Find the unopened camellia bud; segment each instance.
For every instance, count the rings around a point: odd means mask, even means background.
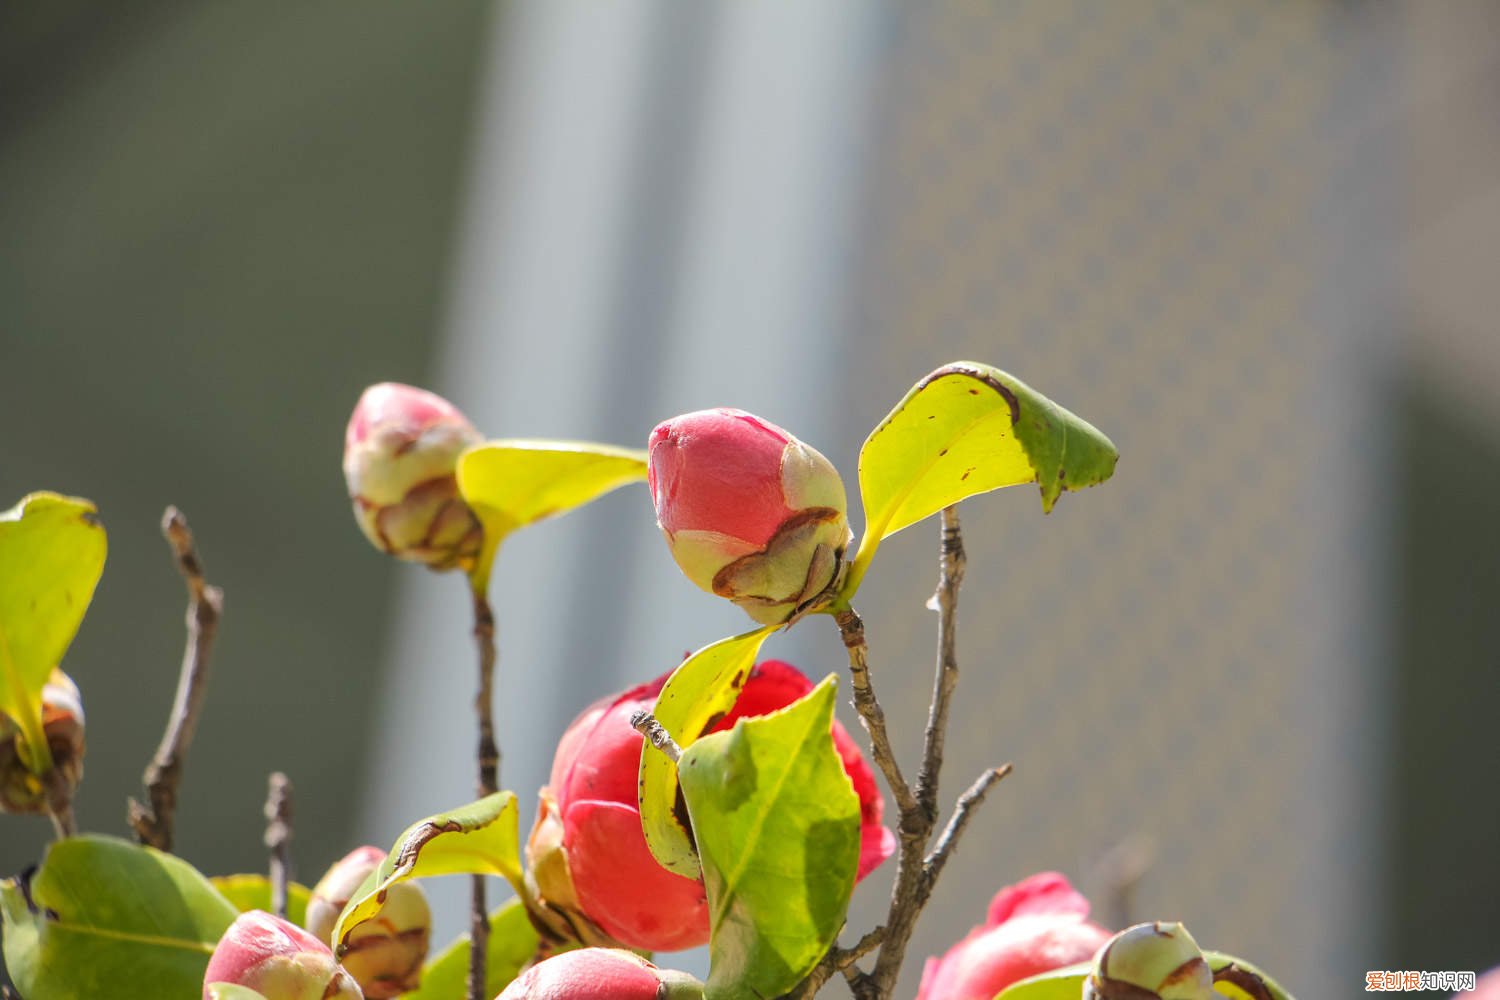
[[[703,1000],[704,984],[686,973],[661,969],[632,952],[603,948],[585,948],[552,957],[534,966],[512,982],[495,1000]]]
[[[341,960],[346,971],[354,977],[369,1000],[384,1000],[418,988],[422,964],[428,952],[432,917],[424,889],[412,880],[391,885],[376,916],[352,930]],[[355,849],[331,867],[313,889],[304,920],[310,933],[331,946],[336,920],[360,886],[386,857],[386,852],[372,845]]]
[[[479,552],[483,532],[476,516],[459,495],[454,471],[459,454],[482,439],[480,434],[452,403],[427,391],[397,383],[383,383],[367,387],[356,405],[346,431],[343,467],[356,518],[365,535],[381,550],[403,559],[423,563],[436,570],[471,567]]]
[[[61,775],[69,789],[75,789],[82,779],[85,748],[85,718],[79,690],[72,680],[59,669],[54,668],[42,692],[42,725],[56,772]],[[13,719],[0,712],[0,811],[14,813],[39,813],[47,810],[47,789],[45,781],[26,767],[20,745],[21,734]]]
[[[214,1000],[216,984],[228,983],[254,990],[269,1000],[363,1000],[363,995],[354,979],[336,961],[330,948],[307,932],[285,920],[263,911],[254,910],[242,913],[222,936],[209,962],[205,975],[203,1000]]]
[[[779,624],[830,599],[845,574],[844,553],[852,537],[847,521],[845,488],[836,470],[823,455],[773,424],[738,409],[713,409],[686,414],[659,424],[650,435],[648,480],[658,519],[673,556],[685,575],[701,588],[730,599],[761,624]]]
[[[1083,992],[1083,1000],[1218,1000],[1213,985],[1213,973],[1196,942],[1181,923],[1154,922],[1136,925],[1121,931],[1099,951]]]

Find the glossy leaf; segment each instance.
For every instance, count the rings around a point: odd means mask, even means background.
[[[14,878],[0,884],[5,965],[22,996],[60,1000],[153,1000],[200,995],[209,959],[220,937],[239,913],[200,873],[178,858],[116,838],[83,835],[53,843],[39,869],[28,882]]]
[[[237,874],[210,878],[212,885],[242,913],[251,910],[272,911],[270,882],[266,876],[255,874]],[[306,928],[306,911],[311,893],[310,888],[292,881],[288,886],[288,920],[297,926]]]
[[[459,457],[456,473],[460,494],[480,519],[484,529],[484,546],[473,578],[481,584],[486,583],[497,548],[508,534],[526,525],[567,512],[631,482],[646,480],[648,459],[644,452],[588,442],[511,439],[492,441],[471,448]]]
[[[750,673],[762,644],[775,627],[769,626],[718,641],[694,653],[675,670],[662,689],[652,714],[681,747],[688,747],[715,721],[731,711]],[[650,750],[642,754],[638,800],[645,838],[656,860],[669,870],[689,878],[697,878],[701,871],[691,835],[678,808],[678,766],[663,754]]]
[[[462,807],[416,822],[401,835],[390,853],[351,898],[334,929],[335,953],[341,956],[354,929],[377,914],[390,886],[407,879],[456,874],[498,875],[508,880],[518,893],[523,892],[523,877],[519,854],[518,811],[515,794],[504,790]]]
[[[1243,960],[1221,952],[1205,951],[1204,956],[1215,975],[1215,992],[1228,1000],[1295,1000],[1282,987],[1258,968]],[[1078,1000],[1084,983],[1092,969],[1092,962],[1082,962],[1023,980],[1003,990],[995,1000]]]
[[[23,498],[15,507],[0,513],[0,711],[15,720],[23,737],[26,765],[38,775],[50,769],[50,754],[43,734],[40,713],[41,693],[53,668],[59,666],[87,610],[104,565],[108,543],[92,502],[40,491]]]
[[[1038,482],[1044,511],[1050,511],[1062,491],[1092,486],[1109,478],[1119,455],[1112,442],[1093,426],[1001,370],[973,362],[957,362],[941,367],[918,382],[869,436],[860,451],[859,476],[866,521],[865,531],[843,592],[852,596],[881,540],[969,496],[1012,485]]]
[[[706,1000],[750,1000],[781,995],[792,989],[821,959],[842,927],[855,880],[860,850],[860,803],[830,737],[837,680],[832,674],[802,699],[773,714],[739,721],[730,731],[707,735],[685,750],[679,764],[680,778],[696,838],[710,910],[711,937]]]
[[[536,954],[539,940],[520,900],[513,899],[505,905],[491,912],[487,956],[485,997],[493,997],[503,990]],[[404,994],[405,1000],[459,1000],[466,995],[470,937],[465,933],[439,954],[430,959],[424,967],[419,988],[415,992]]]

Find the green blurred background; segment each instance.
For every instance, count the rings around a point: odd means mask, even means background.
[[[1262,962],[1303,997],[1358,995],[1365,969],[1480,969],[1499,963],[1500,805],[1494,791],[1500,600],[1500,352],[1493,264],[1500,241],[1500,13],[1493,4],[1086,2],[762,5],[627,3],[201,5],[162,0],[125,6],[63,2],[0,8],[0,507],[38,487],[94,498],[110,531],[110,561],[66,666],[85,691],[91,749],[78,810],[83,828],[124,835],[124,806],[164,726],[182,643],[183,589],[155,526],[168,502],[185,510],[227,604],[203,726],[183,781],[180,852],[207,871],[259,870],[265,773],[286,769],[297,787],[296,859],[308,881],[357,841],[389,842],[404,823],[467,795],[469,655],[459,586],[377,558],[351,524],[338,465],[342,424],[363,385],[386,378],[435,385],[493,434],[584,436],[633,445],[663,416],[717,403],[748,407],[796,430],[852,475],[859,441],[913,380],[940,362],[967,355],[1004,366],[1108,430],[1124,452],[1118,477],[1042,518],[1027,490],[964,505],[972,558],[961,634],[967,667],[950,753],[949,793],[999,759],[1018,765],[971,830],[914,942],[902,988],[914,991],[922,960],[965,933],[998,887],[1043,866],[1068,871],[1108,921],[1181,916],[1203,942]],[[734,629],[742,620],[677,579],[639,493],[630,490],[509,544],[498,585],[506,780],[529,802],[560,730],[579,707]],[[934,527],[894,538],[861,598],[900,749],[914,754],[929,680]],[[818,674],[840,666],[834,637],[812,622],[767,647]],[[46,822],[9,818],[0,828],[0,872],[34,863],[47,841]],[[1109,869],[1122,844],[1152,859],[1134,887]],[[878,920],[883,885],[858,894],[852,924]]]

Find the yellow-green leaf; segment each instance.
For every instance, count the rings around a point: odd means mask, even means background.
[[[213,886],[241,912],[256,910],[272,912],[270,882],[266,876],[257,874],[236,874],[225,876],[215,876],[210,879]],[[299,883],[291,882],[288,886],[288,908],[287,919],[298,927],[306,927],[306,911],[311,892],[309,888]]]
[[[30,493],[11,509],[0,514],[0,711],[14,719],[21,730],[28,768],[43,774],[52,763],[41,726],[40,703],[42,690],[53,668],[59,666],[87,610],[104,565],[107,545],[104,531],[92,502],[47,492]]]
[[[994,1000],[1078,1000],[1082,993],[1084,983],[1092,969],[1092,962],[1082,962],[1037,975],[1014,983],[1000,992]]]
[[[717,719],[728,713],[733,707],[764,642],[776,626],[768,626],[716,642],[694,653],[675,670],[659,694],[653,714],[675,741],[684,748],[692,743]],[[669,870],[689,878],[698,878],[701,871],[690,832],[678,810],[678,767],[662,753],[651,751],[642,753],[638,799],[646,841],[657,861]]]
[[[866,521],[865,531],[842,594],[853,595],[880,541],[966,497],[1004,487],[1032,482],[1038,483],[1044,511],[1050,511],[1061,492],[1094,485],[1110,477],[1119,454],[1111,441],[1096,428],[1007,373],[984,364],[957,362],[940,367],[917,383],[868,437],[860,453],[859,476]]]
[[[149,1000],[200,995],[208,962],[220,937],[238,915],[234,907],[198,871],[176,857],[115,838],[80,835],[53,843],[34,876],[0,882],[0,910],[4,923],[5,967],[24,997],[52,1000]]]
[[[504,878],[521,894],[524,882],[519,854],[518,811],[515,794],[504,790],[459,808],[416,822],[403,833],[387,857],[366,880],[342,912],[333,932],[336,953],[342,955],[353,929],[376,916],[390,886],[407,879],[456,874],[496,875]]]
[[[456,475],[461,496],[479,517],[484,529],[484,547],[473,577],[482,584],[487,581],[494,556],[504,538],[517,529],[583,505],[618,487],[647,478],[647,455],[641,451],[587,442],[512,439],[491,441],[472,447],[459,457]]]
[[[732,730],[704,736],[683,753],[678,767],[703,869],[711,921],[710,972],[705,991],[706,1000],[750,1000],[781,995],[792,989],[822,958],[843,925],[860,855],[860,802],[830,737],[837,680],[832,674],[803,698],[778,712],[737,722]]]
[[[1204,956],[1214,973],[1216,991],[1231,1000],[1295,1000],[1278,982],[1249,962],[1221,952],[1204,950]]]
[[[536,955],[539,940],[520,899],[513,899],[490,913],[490,929],[487,950],[485,997],[493,997],[500,993]],[[404,995],[406,1000],[459,1000],[466,995],[470,939],[466,933],[424,965],[419,988],[414,992]]]

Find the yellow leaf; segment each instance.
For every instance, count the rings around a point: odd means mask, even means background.
[[[50,768],[50,756],[41,726],[40,705],[41,693],[53,668],[59,665],[85,614],[102,571],[107,548],[104,530],[91,501],[45,492],[29,494],[11,509],[0,514],[0,711],[14,718],[21,730],[28,768],[39,774]]]
[[[491,441],[469,449],[459,458],[456,475],[461,496],[481,520],[485,536],[481,555],[473,577],[481,585],[487,582],[494,556],[505,536],[520,528],[579,507],[621,486],[646,479],[647,464],[645,452],[586,442],[511,439]]]

